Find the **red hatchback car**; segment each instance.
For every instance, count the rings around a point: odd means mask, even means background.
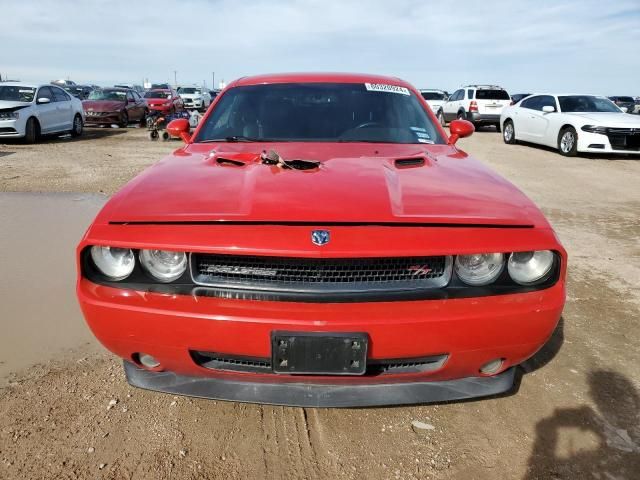
[[[305,406],[361,406],[435,402],[498,394],[513,389],[515,367],[538,351],[552,335],[564,307],[567,255],[545,217],[521,191],[455,146],[457,138],[471,135],[474,126],[463,120],[451,122],[449,137],[414,87],[396,78],[349,74],[282,74],[238,79],[223,91],[190,137],[187,120],[175,120],[168,128],[187,143],[137,177],[110,199],[88,230],[77,249],[79,302],[91,330],[108,349],[123,358],[128,381],[134,386],[176,394],[238,401]]]
[[[154,89],[146,92],[144,95],[145,100],[149,110],[160,112],[164,114],[174,113],[183,110],[183,102],[175,90],[171,89]]]

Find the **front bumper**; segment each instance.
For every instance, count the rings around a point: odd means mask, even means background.
[[[154,106],[148,105],[148,109],[151,111],[155,111],[160,112],[165,114],[170,112],[173,106],[174,105],[168,105],[166,106],[162,105]]]
[[[630,149],[619,149],[613,148],[607,135],[587,132],[583,131],[578,131],[578,138],[577,151],[587,153],[614,154],[640,155],[640,148]]]
[[[467,378],[445,381],[358,385],[340,384],[326,384],[255,382],[217,378],[209,378],[185,376],[169,372],[154,372],[141,369],[129,362],[124,362],[125,373],[130,384],[140,388],[172,394],[184,395],[210,399],[303,407],[364,407],[388,405],[415,404],[441,402],[466,399],[501,394],[513,389],[516,368],[511,368],[494,377]]]
[[[121,119],[119,112],[109,112],[103,115],[90,115],[85,112],[85,125],[90,125],[94,124],[101,125],[108,125],[120,123]]]
[[[0,138],[19,138],[24,137],[25,133],[25,122],[18,119],[11,119],[7,120],[0,120]]]

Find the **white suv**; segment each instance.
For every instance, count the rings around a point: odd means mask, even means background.
[[[470,121],[477,127],[485,125],[494,125],[499,132],[500,130],[500,118],[503,108],[511,104],[511,98],[507,91],[501,87],[494,85],[468,85],[457,90],[450,96],[448,100],[437,113],[438,118],[443,127],[448,122],[455,119],[465,119]]]

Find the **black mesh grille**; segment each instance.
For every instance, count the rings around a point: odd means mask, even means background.
[[[267,289],[299,291],[359,291],[367,289],[386,290],[395,290],[409,288],[443,287],[449,280],[451,263],[450,258],[444,256],[424,257],[356,258],[334,258],[328,259],[221,255],[201,254],[192,254],[191,261],[192,274],[195,282],[204,285],[249,289]]]

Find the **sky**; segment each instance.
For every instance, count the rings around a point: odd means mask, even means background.
[[[144,78],[156,83],[177,80],[179,84],[211,84],[214,71],[216,84],[252,74],[300,71],[334,71],[384,74],[403,78],[419,88],[434,88],[452,91],[465,84],[484,83],[503,85],[510,93],[567,92],[613,95],[640,95],[640,0],[512,0],[508,1],[356,0],[190,0],[156,1],[86,0],[28,1],[0,0],[3,21],[0,31],[0,74],[4,77],[39,83],[67,77],[79,83],[110,85],[118,82],[141,83]]]

